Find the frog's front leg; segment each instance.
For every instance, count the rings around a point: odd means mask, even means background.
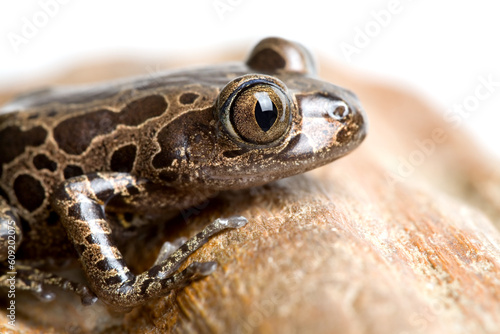
[[[198,278],[210,274],[215,268],[216,264],[212,262],[204,263],[193,263],[180,273],[175,272],[187,257],[203,245],[213,235],[225,229],[241,227],[246,223],[246,219],[242,217],[235,217],[228,219],[218,219],[209,225],[201,232],[189,240],[172,253],[168,250],[162,251],[159,256],[162,260],[157,262],[149,270],[139,275],[134,275],[125,264],[121,254],[112,240],[110,224],[106,221],[103,206],[115,195],[125,196],[139,193],[146,190],[147,181],[138,179],[126,173],[97,173],[76,177],[68,180],[59,187],[52,197],[52,205],[59,215],[70,239],[78,252],[83,269],[93,290],[100,299],[118,309],[126,310],[143,303],[151,298],[164,295],[173,289],[181,287]]]

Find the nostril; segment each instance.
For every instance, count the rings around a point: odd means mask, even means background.
[[[339,120],[341,120],[345,118],[349,113],[349,108],[347,104],[343,101],[338,100],[340,101],[334,101],[329,104],[328,111],[328,115],[332,118]]]

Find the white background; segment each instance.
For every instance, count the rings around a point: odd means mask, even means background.
[[[459,1],[445,0],[317,1],[223,0],[171,1],[163,0],[123,1],[65,0],[66,4],[52,5],[64,0],[18,1],[3,1],[0,5],[0,89],[16,82],[63,70],[72,64],[98,59],[103,55],[154,56],[166,55],[170,57],[188,53],[215,52],[233,45],[247,48],[262,37],[277,35],[301,42],[318,54],[381,79],[395,82],[414,90],[433,101],[445,112],[473,95],[481,77],[491,77],[500,83],[500,2],[491,0]],[[500,132],[498,128],[500,117],[500,86],[489,97],[480,101],[478,106],[462,123],[472,131],[485,148],[500,157]],[[340,46],[349,44],[356,48],[356,35],[367,30],[372,36],[348,58]],[[393,1],[399,3],[397,12],[386,18],[384,24],[377,23],[374,14],[389,9]],[[27,21],[40,26],[30,37],[22,34]],[[51,4],[52,16],[44,14],[44,4]],[[26,39],[16,44],[11,41],[18,36]]]

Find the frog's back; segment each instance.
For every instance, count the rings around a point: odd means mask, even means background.
[[[161,75],[89,87],[66,88],[45,90],[22,96],[0,109],[0,185],[3,190],[10,189],[19,175],[28,174],[42,183],[42,187],[48,189],[55,183],[76,175],[100,171],[109,171],[132,172],[137,156],[142,153],[136,150],[140,147],[149,154],[158,149],[153,138],[157,131],[173,119],[188,111],[210,108],[214,103],[220,88],[234,77],[243,74],[243,67],[237,65],[174,72]],[[38,182],[31,180],[32,185]],[[14,193],[8,197],[16,197]]]
[[[126,172],[138,175],[150,172],[152,153],[160,150],[155,135],[173,119],[189,111],[206,109],[212,107],[221,87],[234,77],[242,74],[242,66],[224,66],[197,70],[172,72],[148,77],[89,87],[59,88],[34,92],[20,97],[0,110],[0,195],[18,210],[25,231],[36,229],[41,231],[26,234],[36,236],[45,234],[47,239],[35,241],[40,245],[54,243],[54,237],[64,243],[64,234],[50,210],[49,197],[53,189],[67,179],[79,175],[102,171]],[[37,233],[44,230],[49,233]]]

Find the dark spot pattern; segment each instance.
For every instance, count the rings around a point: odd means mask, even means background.
[[[15,126],[10,126],[0,131],[0,165],[11,161],[25,151],[26,147],[33,146],[35,147],[43,144],[47,136],[47,132],[42,126],[38,126],[26,131],[21,130]]]
[[[61,149],[70,154],[78,155],[85,151],[95,137],[111,133],[119,124],[131,126],[137,126],[152,118],[160,115],[166,110],[168,105],[165,99],[159,95],[152,95],[131,102],[118,113],[103,109],[67,119],[62,122],[54,128],[54,137]]]
[[[181,95],[179,99],[180,103],[185,105],[190,104],[192,104],[199,96],[198,94],[194,93],[185,93]]]
[[[9,198],[6,192],[0,187],[0,197],[6,200],[8,204],[9,202],[10,204]]]
[[[123,280],[121,276],[115,275],[117,276],[112,276],[105,279],[105,283],[108,285],[115,285],[122,282]]]
[[[181,128],[176,125],[177,121],[174,121],[160,130],[157,137],[162,149],[160,152],[155,155],[152,161],[153,167],[158,169],[170,166],[174,159],[178,158],[178,154],[177,152],[179,148],[183,147],[182,142],[185,136],[185,131]],[[177,133],[179,137],[176,136]]]
[[[109,181],[108,180],[103,178],[98,178],[92,179],[88,178],[91,182],[91,186],[97,198],[103,202],[107,202],[114,194],[115,187],[114,186],[113,182]]]
[[[31,212],[35,210],[42,205],[45,198],[45,194],[44,189],[42,185],[38,180],[31,176],[26,174],[23,174],[18,176],[14,182],[14,190],[17,198],[20,204],[25,208]]]
[[[112,269],[111,265],[107,259],[103,259],[101,260],[96,262],[96,264],[95,264],[98,269],[104,272],[108,271]]]
[[[42,154],[37,154],[33,159],[33,163],[38,170],[47,169],[52,172],[56,170],[57,168],[57,163],[54,161],[49,159],[46,155]]]
[[[225,151],[223,152],[223,156],[227,158],[235,158],[240,156],[248,152],[248,150],[232,150],[230,151]]]
[[[136,146],[132,144],[121,147],[116,150],[113,154],[111,158],[110,165],[110,170],[117,172],[129,172],[132,170],[134,162],[136,158],[136,154],[137,150]]]
[[[162,268],[160,265],[156,265],[154,266],[148,270],[148,276],[152,277],[156,277],[158,275]]]
[[[49,226],[54,226],[58,223],[59,219],[59,215],[54,211],[51,211],[46,221]]]
[[[140,288],[140,293],[141,295],[145,294],[150,285],[154,282],[154,279],[147,279],[143,281]]]
[[[284,58],[280,54],[270,48],[266,48],[254,54],[249,60],[247,65],[254,69],[266,72],[273,72],[286,66],[286,62]]]
[[[157,168],[158,169],[169,166],[172,164],[173,160],[177,158],[176,149],[175,147],[172,147],[173,151],[169,151],[168,149],[162,149],[162,151],[155,155],[152,161],[153,167]]]
[[[89,244],[97,244],[102,245],[100,244],[106,244],[106,241],[109,235],[101,233],[95,233],[95,232],[93,233],[88,235],[85,239]],[[104,243],[103,242],[104,239]]]
[[[129,212],[125,212],[123,215],[124,220],[127,222],[131,223],[133,221],[134,215],[134,214]]]
[[[167,170],[165,171],[160,172],[159,177],[162,180],[166,182],[171,183],[176,181],[179,175],[176,172]]]
[[[135,186],[131,186],[127,188],[129,195],[133,196],[139,194],[140,192],[140,190]]]
[[[71,217],[80,217],[81,215],[81,209],[80,204],[82,203],[75,203],[75,204],[68,207],[68,215]]]
[[[191,157],[195,154],[204,155],[208,154],[213,151],[214,139],[211,132],[213,130],[210,124],[210,120],[213,119],[213,112],[210,108],[193,113],[189,113],[182,115],[162,128],[158,133],[157,137],[157,141],[162,150],[156,154],[152,161],[153,167],[159,169],[171,166],[174,159],[183,159],[179,154],[181,148],[192,147]],[[194,136],[190,134],[196,134],[200,136]],[[198,144],[194,145],[195,140]]]
[[[67,165],[63,172],[65,180],[66,179],[70,179],[68,178],[79,176],[84,174],[82,168],[76,165]]]
[[[21,228],[23,232],[24,233],[26,234],[30,232],[32,228],[31,227],[30,223],[25,219],[22,217],[20,217]]]

